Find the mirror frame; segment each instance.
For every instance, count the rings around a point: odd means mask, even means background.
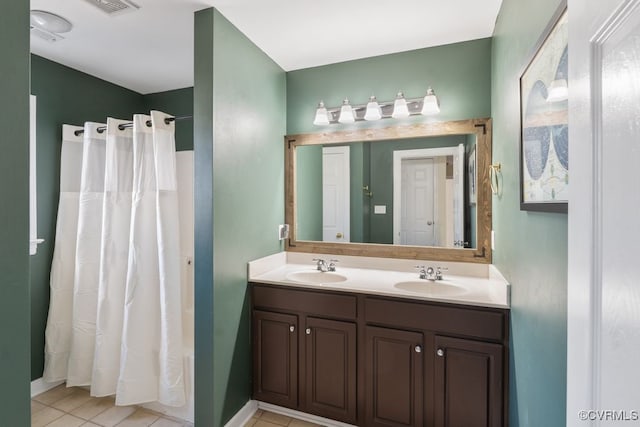
[[[492,124],[490,118],[457,121],[426,123],[378,128],[358,129],[290,135],[285,136],[285,222],[290,225],[290,232],[285,244],[286,251],[311,253],[388,258],[480,263],[491,263],[492,253],[490,243],[492,220],[492,194],[489,178],[492,148]],[[300,146],[311,145],[377,141],[439,136],[456,135],[475,134],[477,138],[476,146],[477,160],[477,196],[476,207],[477,225],[476,248],[451,248],[360,243],[339,243],[296,240],[296,189],[295,174],[296,162],[295,149]]]

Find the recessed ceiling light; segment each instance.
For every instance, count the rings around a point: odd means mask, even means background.
[[[47,11],[37,10],[32,10],[30,14],[30,22],[31,26],[56,34],[69,32],[73,27],[70,21],[60,16]]]

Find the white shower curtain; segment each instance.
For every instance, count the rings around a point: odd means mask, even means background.
[[[106,133],[99,133],[100,124],[86,123],[84,131],[80,192],[72,186],[62,188],[55,249],[51,278],[51,301],[46,334],[45,381],[67,379],[67,385],[89,385],[93,396],[115,395],[118,406],[155,401],[172,406],[183,406],[185,401],[182,349],[182,316],[178,203],[175,158],[174,123],[165,124],[166,113],[152,111],[151,116],[134,115],[133,130],[119,128],[123,121],[108,119]],[[65,158],[65,146],[77,141],[72,137],[74,128],[66,126],[62,162],[71,163],[78,160]],[[72,245],[68,234],[73,234],[76,238]]]

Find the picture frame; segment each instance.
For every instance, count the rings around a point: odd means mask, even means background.
[[[467,167],[467,171],[469,187],[468,191],[469,205],[476,205],[477,201],[477,160],[476,149],[475,144],[468,155]]]
[[[569,199],[568,118],[568,18],[566,2],[562,2],[536,44],[519,77],[520,113],[520,210],[567,213]]]

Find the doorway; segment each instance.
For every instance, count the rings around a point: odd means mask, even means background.
[[[455,247],[455,242],[464,240],[464,144],[453,147],[393,151],[393,244],[407,245]]]
[[[323,242],[350,242],[350,151],[349,146],[340,146],[336,147],[322,147],[322,161],[323,235]]]

